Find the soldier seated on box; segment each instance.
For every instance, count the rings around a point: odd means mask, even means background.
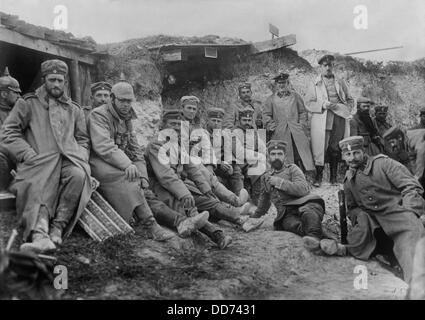
[[[93,176],[100,182],[99,191],[122,217],[128,222],[134,213],[155,240],[162,241],[172,238],[174,234],[160,227],[155,219],[171,228],[176,228],[181,236],[187,236],[204,225],[208,218],[208,212],[193,218],[188,218],[169,208],[155,197],[152,191],[148,189],[149,183],[143,151],[137,140],[133,127],[132,120],[137,118],[131,104],[135,100],[132,86],[126,82],[119,82],[111,88],[112,101],[97,108],[90,113],[89,120],[90,135],[92,143],[92,151],[90,160]]]
[[[363,137],[354,135],[339,142],[343,157],[349,167],[344,182],[344,191],[348,210],[347,214],[353,226],[347,237],[348,242],[346,246],[334,244],[335,254],[344,254],[345,249],[353,256],[364,261],[376,255],[393,259],[393,266],[398,262],[403,272],[405,280],[408,284],[411,280],[413,260],[416,244],[424,233],[424,228],[419,217],[424,214],[425,202],[422,196],[424,190],[408,169],[398,162],[384,155],[370,156],[365,153]]]
[[[271,169],[267,171],[261,178],[261,191],[257,209],[253,217],[260,217],[266,214],[273,203],[277,210],[277,214],[274,224],[275,229],[294,233],[303,237],[303,241],[306,248],[316,253],[320,253],[321,249],[325,249],[327,239],[323,239],[322,230],[322,221],[325,211],[325,201],[320,197],[310,193],[309,185],[303,173],[299,167],[294,164],[287,163],[286,156],[286,143],[282,140],[270,140],[267,144],[268,160],[271,165]]]
[[[62,239],[70,234],[89,200],[92,192],[90,173],[90,167],[88,163],[89,153],[89,139],[83,111],[80,106],[67,97],[65,93],[65,82],[68,69],[67,64],[60,60],[49,60],[41,63],[41,72],[43,83],[34,93],[27,94],[23,98],[18,100],[3,125],[0,135],[0,141],[17,159],[17,174],[10,188],[16,196],[16,206],[18,217],[24,229],[24,241],[30,241],[21,245],[21,250],[40,251],[46,251],[53,250],[62,243]]]
[[[21,90],[18,81],[14,78],[10,76],[9,72],[7,66],[2,77],[0,77],[0,128],[20,96]],[[10,172],[16,168],[16,161],[10,151],[5,147],[0,145],[0,192],[7,190],[13,178]]]

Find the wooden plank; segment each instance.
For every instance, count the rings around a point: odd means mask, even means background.
[[[66,49],[42,39],[34,39],[28,36],[23,35],[19,33],[0,26],[0,41],[20,46],[34,50],[44,53],[50,54],[56,56],[79,61],[91,65],[95,65],[95,60],[94,58],[84,54],[80,54],[77,50],[70,49]]]
[[[80,77],[78,61],[73,59],[70,63],[70,70],[71,90],[71,95],[73,100],[79,104],[81,104],[81,91],[80,82],[81,84]]]
[[[251,49],[251,54],[257,54],[259,53],[271,51],[285,47],[296,44],[296,35],[292,34],[286,36],[284,36],[270,40],[259,42],[253,43]]]

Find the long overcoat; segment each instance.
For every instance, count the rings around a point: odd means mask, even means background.
[[[271,131],[275,131],[271,139],[284,140],[287,144],[286,155],[289,162],[294,163],[294,153],[292,139],[293,140],[304,166],[307,171],[311,171],[315,169],[312,156],[310,142],[308,137],[309,133],[307,128],[308,116],[303,100],[298,93],[292,91],[288,96],[284,95],[281,97],[276,93],[270,96],[265,103],[263,113],[263,120],[266,130]]]
[[[374,231],[380,226],[387,236],[394,241],[394,253],[404,271],[405,279],[409,279],[411,272],[415,247],[417,242],[423,234],[424,229],[419,217],[424,214],[425,202],[422,197],[423,189],[407,168],[398,162],[382,154],[374,157],[368,157],[364,169],[348,170],[344,182],[344,189],[348,211],[347,213],[353,225],[353,229],[348,234],[349,251],[355,257],[365,260],[371,256],[377,244]]]
[[[344,137],[350,136],[350,131],[349,120],[351,117],[351,111],[354,105],[354,101],[349,92],[348,87],[345,81],[341,79],[335,78],[335,87],[342,104],[338,104],[337,109],[333,111],[329,111],[324,108],[324,103],[329,101],[328,94],[322,77],[319,75],[309,88],[305,98],[306,108],[311,114],[311,139],[312,151],[315,165],[322,166],[324,165],[325,153],[327,147],[325,139],[326,135],[326,120],[328,112],[333,112],[337,115],[345,119],[345,128]]]
[[[24,228],[24,239],[28,238],[37,221],[40,206],[45,206],[49,213],[50,218],[54,216],[58,202],[61,167],[63,157],[67,158],[75,165],[83,169],[86,174],[86,179],[76,213],[64,232],[64,237],[69,235],[90,198],[92,190],[91,185],[89,160],[89,141],[83,110],[65,95],[55,100],[49,99],[44,84],[33,93],[29,94],[18,100],[4,124],[0,137],[1,144],[11,152],[17,158],[17,174],[11,188],[16,195],[16,205],[17,213]]]

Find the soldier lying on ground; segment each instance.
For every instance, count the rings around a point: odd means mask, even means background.
[[[133,87],[128,82],[119,82],[112,87],[111,95],[113,99],[108,103],[93,110],[89,117],[89,125],[93,151],[90,160],[93,176],[100,182],[99,191],[125,220],[129,221],[134,213],[155,240],[162,241],[172,238],[174,234],[160,227],[155,220],[155,218],[170,228],[176,228],[180,236],[187,236],[204,225],[208,218],[208,213],[189,218],[169,208],[156,198],[155,194],[149,188],[149,181],[146,169],[145,157],[142,148],[138,143],[133,127],[132,120],[137,118],[131,104],[134,99]]]
[[[323,238],[321,225],[325,210],[325,203],[323,199],[316,195],[310,193],[309,185],[301,169],[294,164],[290,164],[286,162],[286,143],[282,140],[270,140],[267,145],[268,157],[271,167],[261,178],[261,192],[257,209],[253,217],[260,217],[267,213],[272,203],[273,203],[277,210],[277,215],[274,222],[275,229],[294,233],[303,237],[304,246],[315,253],[319,253],[321,248],[326,250],[327,246],[326,239],[320,240]]]
[[[424,233],[424,228],[419,217],[424,214],[425,202],[422,196],[424,190],[414,176],[400,163],[381,154],[373,157],[365,153],[363,138],[358,135],[342,140],[340,144],[343,156],[349,167],[344,182],[344,189],[349,217],[353,226],[347,237],[348,245],[344,246],[335,243],[335,254],[344,255],[346,251],[358,259],[367,260],[377,254],[396,259],[401,267],[404,275],[404,279],[408,284],[411,278],[413,260],[416,244]]]
[[[10,76],[7,66],[2,77],[0,77],[0,128],[20,96],[21,90],[18,81]],[[6,190],[9,186],[13,178],[10,172],[16,168],[16,161],[8,149],[0,145],[0,192]]]
[[[0,139],[1,143],[17,160],[17,174],[10,190],[16,194],[17,213],[21,223],[24,227],[24,241],[31,241],[21,246],[21,250],[46,251],[55,249],[57,245],[62,244],[62,238],[69,235],[91,196],[91,188],[90,167],[88,163],[89,153],[89,139],[83,111],[80,107],[68,98],[64,92],[66,75],[69,70],[65,62],[57,60],[51,60],[41,63],[41,73],[44,84],[33,93],[26,95],[23,99],[19,99],[4,123]]]

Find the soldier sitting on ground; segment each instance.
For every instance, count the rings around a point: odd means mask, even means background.
[[[344,191],[348,210],[347,214],[353,226],[347,237],[348,245],[334,244],[335,254],[344,255],[346,251],[358,259],[365,260],[377,255],[384,257],[395,266],[396,261],[400,265],[404,275],[404,279],[408,284],[411,280],[413,260],[416,244],[424,233],[424,228],[419,217],[424,214],[425,202],[422,197],[423,189],[416,178],[400,163],[384,155],[370,156],[365,153],[363,137],[354,136],[345,139],[340,142],[343,157],[349,166],[344,182]]]
[[[89,120],[90,135],[92,143],[92,151],[90,160],[93,176],[100,182],[99,191],[125,220],[129,221],[134,213],[155,240],[164,241],[172,238],[174,234],[159,226],[155,218],[170,228],[176,228],[180,236],[187,236],[204,225],[208,217],[208,212],[190,219],[172,210],[158,200],[149,188],[149,179],[147,173],[144,152],[138,142],[133,127],[132,120],[137,118],[131,104],[135,99],[132,86],[128,83],[122,81],[112,86],[112,101],[95,109],[90,113]]]
[[[199,170],[198,166],[188,161],[184,163],[181,158],[181,152],[185,152],[178,143],[181,133],[181,122],[183,118],[181,110],[168,110],[163,113],[163,129],[170,129],[166,131],[162,131],[155,137],[151,140],[146,149],[146,155],[149,177],[153,192],[158,196],[158,198],[174,210],[191,217],[198,215],[198,209],[201,210],[209,211],[210,216],[217,216],[221,213],[231,213],[226,211],[227,206],[218,201],[212,193],[211,188]],[[220,229],[208,221],[200,231],[205,234],[222,249],[226,248],[231,242],[232,238],[228,236]],[[240,209],[234,208],[238,213]],[[235,219],[239,217],[235,214]],[[172,137],[176,140],[171,141]]]
[[[217,164],[206,165],[209,169],[212,168],[220,181],[222,183],[235,194],[240,196],[240,192],[248,192],[244,188],[244,179],[240,165],[236,163],[232,150],[230,150],[228,157],[232,160],[227,163],[225,154],[226,150],[224,134],[226,136],[229,132],[223,130],[223,120],[225,113],[224,109],[218,108],[210,108],[207,112],[208,117],[206,127],[206,129],[209,135],[211,145],[213,148]],[[221,141],[221,146],[214,146],[214,139],[220,141],[216,141],[217,145]],[[230,141],[226,142],[230,144]]]
[[[253,217],[260,217],[267,213],[272,202],[277,210],[277,215],[274,222],[275,229],[294,233],[303,237],[304,245],[310,250],[316,253],[327,250],[328,244],[327,239],[323,239],[322,230],[322,221],[325,211],[325,201],[320,197],[310,193],[309,185],[301,169],[294,164],[287,163],[286,156],[286,142],[279,140],[270,140],[267,145],[268,157],[271,167],[261,178],[261,192],[257,209]]]
[[[0,77],[0,128],[6,119],[20,96],[21,90],[18,81],[14,78],[10,76],[9,72],[7,66],[2,77]],[[1,145],[0,148],[0,192],[6,190],[9,186],[13,178],[10,171],[16,169],[16,161],[9,150]]]

